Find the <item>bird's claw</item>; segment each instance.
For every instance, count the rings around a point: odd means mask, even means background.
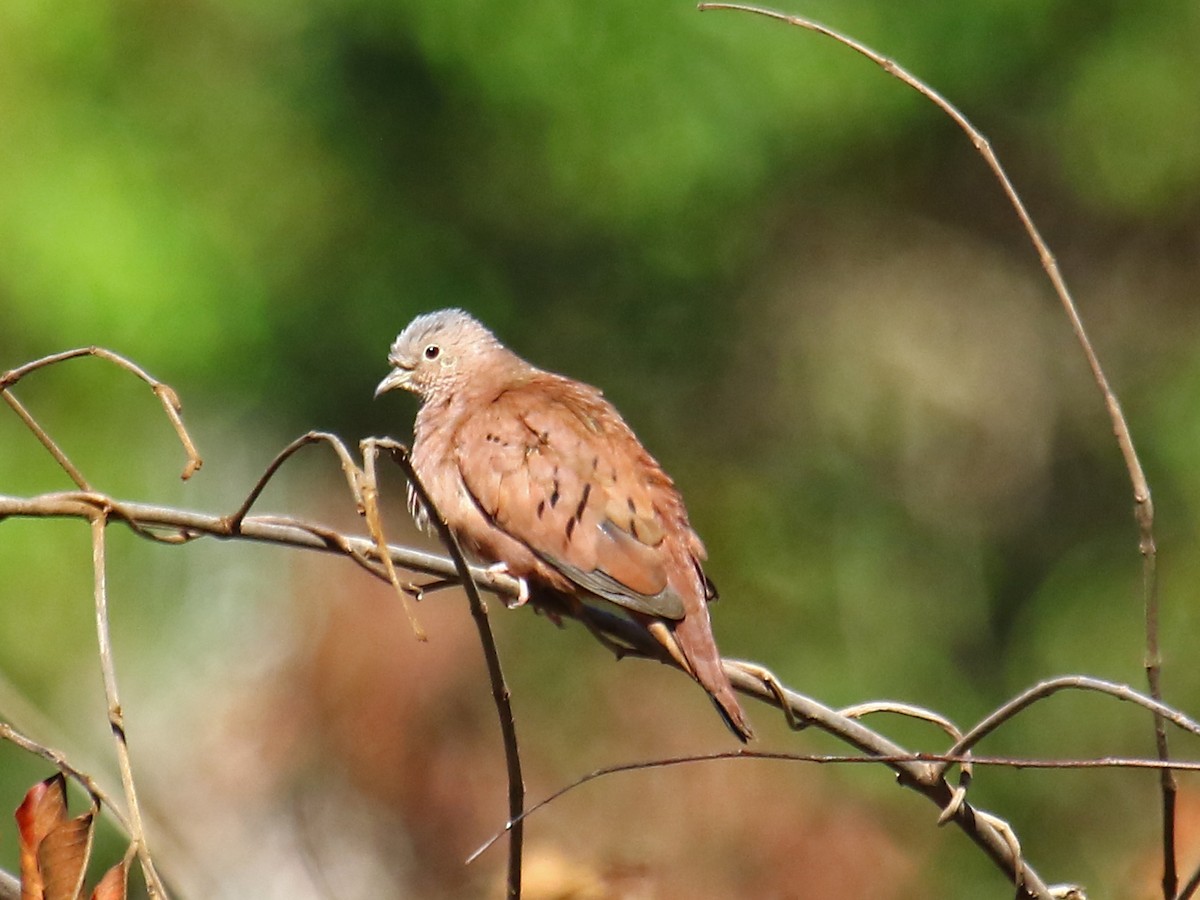
[[[525,578],[516,578],[518,585],[518,593],[516,598],[505,597],[504,601],[507,608],[512,609],[525,605],[530,599],[529,585]],[[507,564],[503,562],[498,562],[486,568],[490,574],[511,575],[511,572]]]

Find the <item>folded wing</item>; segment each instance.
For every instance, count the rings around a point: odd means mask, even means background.
[[[672,483],[598,391],[546,373],[509,389],[466,419],[457,430],[454,450],[463,485],[492,524],[528,547],[537,558],[586,591],[632,610],[667,619],[683,619],[685,603],[671,583],[671,567],[681,548],[670,546],[672,526],[686,528],[687,553],[702,559],[704,549],[686,522],[681,500]]]

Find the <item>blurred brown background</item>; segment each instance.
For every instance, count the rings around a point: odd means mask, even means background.
[[[371,398],[394,334],[417,312],[461,305],[532,361],[601,386],[683,488],[722,593],[713,625],[724,652],[767,664],[792,686],[834,705],[885,697],[936,708],[965,726],[1038,678],[1076,671],[1142,686],[1142,612],[1131,494],[1103,407],[1034,254],[990,174],[961,133],[909,89],[833,43],[774,22],[677,3],[273,2],[104,0],[69,7],[9,1],[0,12],[0,368],[73,346],[99,343],[128,355],[177,388],[206,465],[189,485],[177,481],[181,456],[151,396],[99,362],[75,361],[21,383],[19,392],[100,488],[119,496],[215,511],[231,511],[278,448],[308,428],[408,438],[415,401]],[[502,849],[465,868],[462,859],[504,822],[503,759],[480,655],[462,598],[436,594],[419,611],[432,640],[416,644],[390,593],[348,562],[240,544],[154,547],[112,529],[112,621],[132,747],[162,865],[192,897],[476,897],[499,893]],[[897,59],[949,97],[989,136],[1055,251],[1130,419],[1159,509],[1167,700],[1200,709],[1196,666],[1200,405],[1200,16],[1194,4],[1038,1],[820,3],[798,7]],[[998,872],[881,769],[723,762],[609,777],[571,794],[529,820],[529,897],[1007,897]],[[576,625],[560,631],[527,609],[492,614],[515,695],[531,800],[601,765],[732,745],[695,685],[659,665],[614,661]],[[2,713],[14,717],[23,697],[45,720],[32,730],[104,778],[113,771],[91,633],[89,546],[82,523],[7,522],[0,526]],[[1079,881],[1105,897],[1152,896],[1159,804],[1149,773],[979,772],[972,796],[1013,823],[1032,862],[1050,881]],[[1076,695],[1052,700],[1010,724],[981,750],[1025,755],[1152,754],[1149,717],[1110,701]],[[361,530],[332,457],[313,450],[287,466],[260,507]],[[0,492],[26,495],[67,485],[15,416],[0,416]],[[792,736],[768,709],[749,709],[765,748],[836,752],[821,735]],[[0,794],[14,807],[45,766],[0,746]],[[400,478],[390,475],[393,538],[429,544],[406,526]],[[915,749],[944,746],[928,729],[879,723]],[[0,837],[0,866],[15,867],[15,837]],[[1184,778],[1186,815],[1197,818],[1196,786]]]

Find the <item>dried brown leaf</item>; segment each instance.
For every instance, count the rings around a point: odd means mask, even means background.
[[[46,836],[67,819],[65,777],[59,772],[32,787],[27,793],[23,801],[14,813],[19,835],[20,869],[22,889],[22,900],[44,900],[44,885],[38,860],[39,847]]]
[[[60,824],[44,837],[37,849],[37,859],[43,885],[43,900],[78,900],[82,894],[85,874],[91,848],[93,832],[93,814],[89,812]]]
[[[127,870],[124,862],[119,862],[108,870],[96,887],[91,895],[91,900],[126,900]]]

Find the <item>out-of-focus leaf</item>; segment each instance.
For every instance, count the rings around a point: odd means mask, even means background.
[[[126,900],[127,872],[124,862],[120,862],[109,869],[98,884],[91,896],[91,900]]]

